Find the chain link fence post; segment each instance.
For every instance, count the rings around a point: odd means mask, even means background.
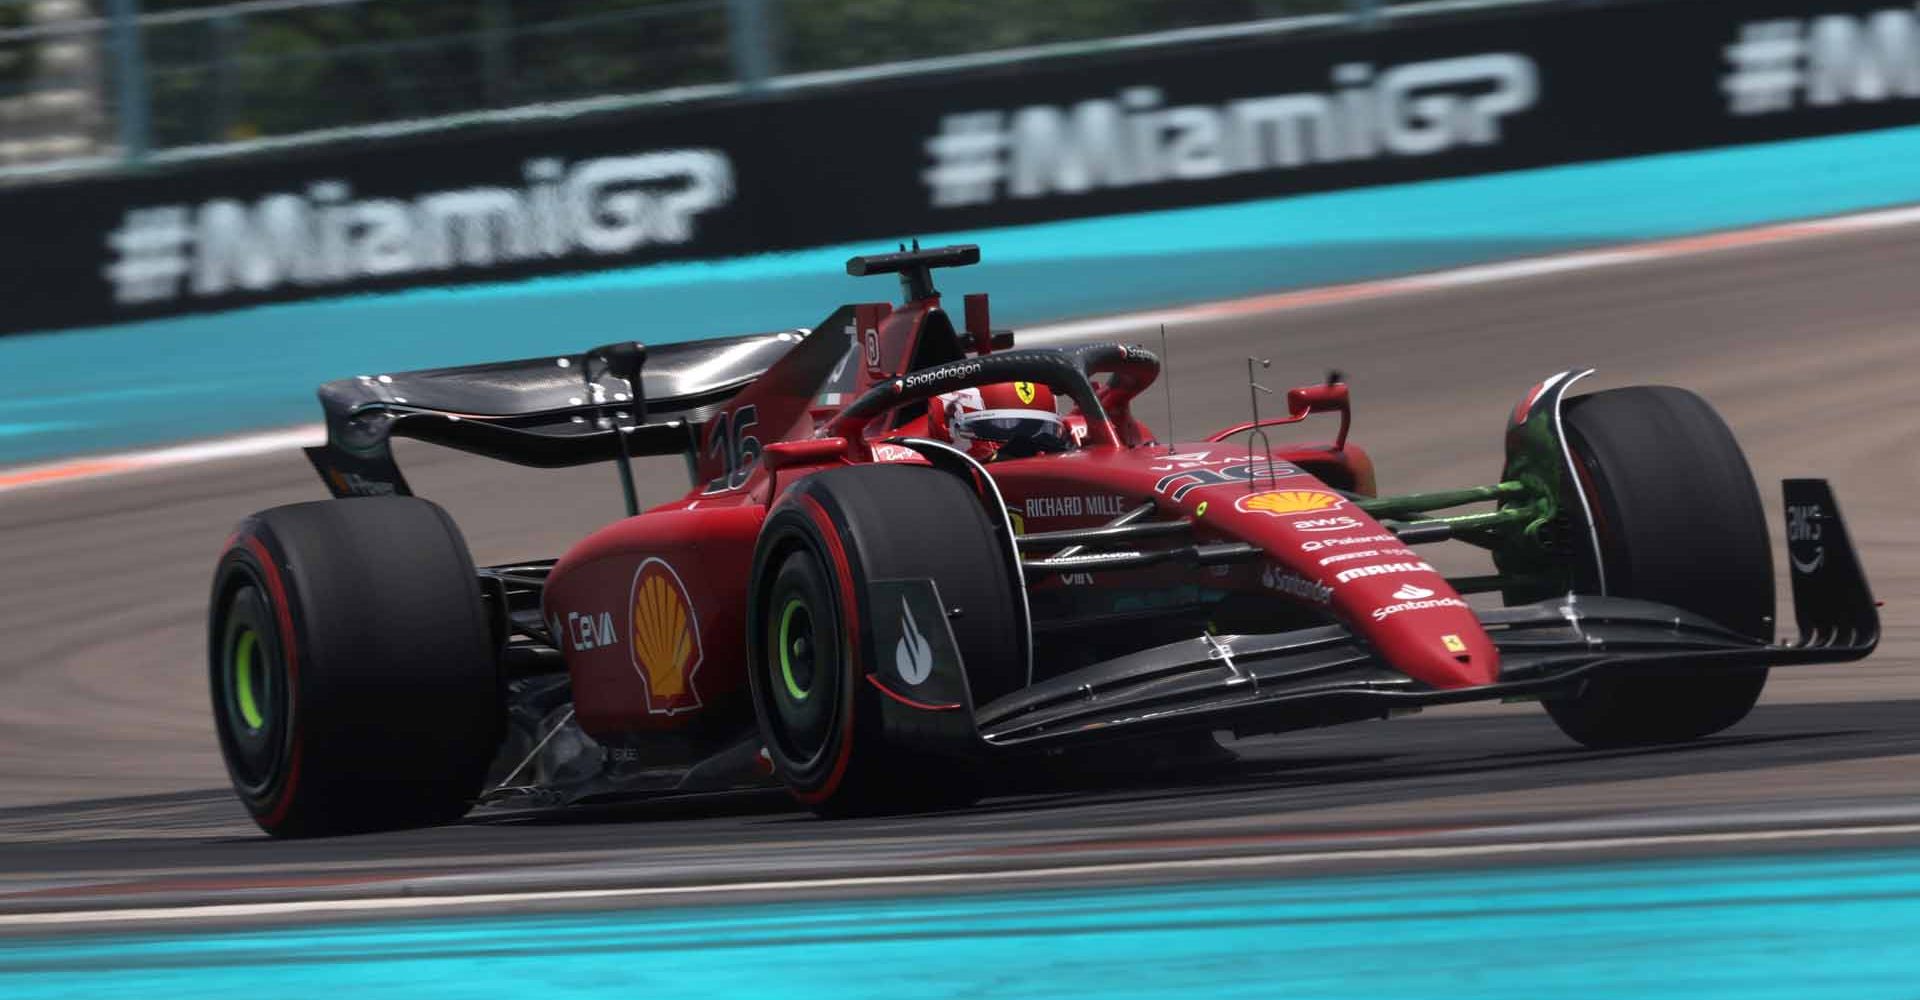
[[[758,92],[764,89],[769,79],[778,73],[778,58],[775,50],[773,15],[768,8],[768,0],[727,0],[729,39],[735,76],[749,92]]]
[[[234,138],[239,116],[241,77],[238,60],[241,48],[242,16],[223,10],[213,18],[208,27],[212,34],[213,67],[212,74],[214,89],[208,140],[214,142],[230,141]]]
[[[511,105],[515,89],[513,85],[512,40],[514,18],[510,0],[483,0],[481,11],[481,42],[480,61],[487,104],[495,108]]]
[[[139,162],[147,156],[151,143],[150,110],[145,61],[142,52],[138,0],[106,0],[110,20],[110,34],[115,63],[118,134],[123,158],[129,162]]]

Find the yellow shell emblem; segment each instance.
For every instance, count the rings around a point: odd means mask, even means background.
[[[1036,389],[1033,382],[1015,381],[1013,385],[1016,394],[1022,403],[1031,405],[1034,401],[1036,396]]]
[[[1343,506],[1345,500],[1336,494],[1318,490],[1280,490],[1256,493],[1240,498],[1236,503],[1236,507],[1243,512],[1258,512],[1274,516],[1279,516],[1332,510]]]
[[[676,571],[665,561],[656,557],[645,560],[637,571],[631,593],[631,646],[635,666],[646,685],[649,712],[669,714],[700,707],[700,700],[693,686],[693,677],[702,659],[698,621],[685,588]]]

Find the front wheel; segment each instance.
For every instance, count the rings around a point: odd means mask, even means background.
[[[902,615],[901,607],[875,607],[874,581],[932,579],[937,590],[975,702],[985,703],[1026,683],[1017,590],[1005,548],[976,496],[954,475],[921,466],[864,465],[815,473],[794,488],[769,517],[757,548],[751,596],[749,676],[758,724],[774,768],[798,800],[824,815],[867,814],[965,805],[981,795],[982,784],[973,763],[891,739],[882,722],[882,697],[911,703],[913,691],[892,691],[883,677],[898,675],[896,657],[926,654],[919,649],[879,648],[875,615]],[[916,622],[906,634],[921,637],[936,622]]]
[[[1604,580],[1606,594],[1662,602],[1702,615],[1727,628],[1763,640],[1771,638],[1774,597],[1770,538],[1757,487],[1737,440],[1713,408],[1696,394],[1673,387],[1639,386],[1603,391],[1567,401],[1563,429],[1574,459],[1577,482],[1592,512],[1601,557],[1597,565],[1590,556],[1580,570],[1583,591]],[[1587,747],[1616,747],[1686,741],[1719,732],[1741,721],[1757,702],[1768,676],[1765,668],[1594,677],[1572,696],[1546,700],[1545,707],[1562,732]]]

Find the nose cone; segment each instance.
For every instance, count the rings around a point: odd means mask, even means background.
[[[1336,587],[1334,605],[1395,669],[1441,690],[1493,683],[1499,676],[1499,653],[1470,607],[1436,571],[1424,570],[1349,581]]]
[[[1435,568],[1346,496],[1289,465],[1270,489],[1238,493],[1211,489],[1215,473],[1208,467],[1175,471],[1156,485],[1197,520],[1206,516],[1211,527],[1260,545],[1272,561],[1263,585],[1298,601],[1328,606],[1394,668],[1437,689],[1452,689],[1492,683],[1499,675],[1498,652],[1470,607]],[[1206,502],[1217,505],[1212,515],[1201,508]]]

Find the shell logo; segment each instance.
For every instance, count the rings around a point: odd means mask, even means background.
[[[683,582],[670,564],[657,557],[650,557],[639,565],[630,592],[630,631],[633,665],[645,684],[649,713],[671,715],[700,708],[702,704],[692,682],[703,658],[698,618]]]
[[[1274,516],[1285,516],[1303,513],[1330,511],[1344,506],[1345,500],[1337,494],[1319,490],[1279,490],[1249,494],[1236,500],[1236,508],[1243,512],[1257,512]]]

